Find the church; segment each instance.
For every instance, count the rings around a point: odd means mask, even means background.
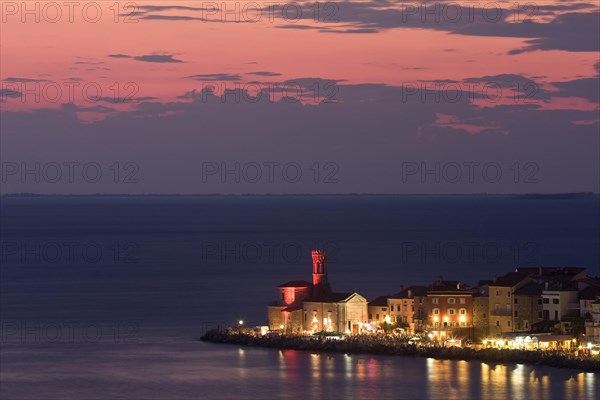
[[[312,250],[312,282],[297,280],[284,283],[278,286],[279,299],[268,307],[269,330],[289,334],[315,333],[324,331],[329,332],[339,332],[349,334],[357,334],[362,332],[364,324],[368,323],[368,303],[364,297],[355,292],[333,292],[328,281],[327,266],[327,256],[323,250]]]

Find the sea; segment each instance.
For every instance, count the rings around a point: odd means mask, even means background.
[[[210,328],[244,325],[250,327],[266,325],[266,304],[277,299],[277,286],[288,280],[311,280],[311,249],[327,251],[329,280],[335,291],[356,291],[368,299],[397,292],[410,285],[426,285],[441,277],[473,285],[523,266],[585,266],[591,276],[600,276],[600,200],[598,196],[514,196],[510,195],[434,196],[210,196],[3,196],[0,201],[0,399],[454,399],[599,399],[600,377],[596,374],[552,367],[403,357],[314,353],[210,344],[197,340]]]

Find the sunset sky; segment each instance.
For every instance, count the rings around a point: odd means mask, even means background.
[[[573,1],[513,2],[398,2],[370,1],[303,3],[169,1],[131,2],[76,2],[72,9],[60,2],[2,2],[1,47],[1,127],[2,193],[509,193],[599,191],[599,42],[600,22],[598,3]],[[96,181],[41,178],[37,181],[14,170],[69,162],[100,164],[104,178]],[[207,169],[207,165],[233,169],[237,162],[243,166],[270,163],[299,165],[303,176],[295,182],[278,177],[252,180],[242,174],[239,180]],[[473,179],[444,177],[444,166],[463,166],[467,163],[494,164],[503,176],[495,180],[475,172]],[[135,181],[124,183],[121,175],[113,178],[113,163],[124,174],[126,164],[135,164]],[[422,176],[407,167],[432,168],[438,163],[441,177]],[[335,179],[323,179],[330,172]]]

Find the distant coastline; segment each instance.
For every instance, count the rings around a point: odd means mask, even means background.
[[[335,193],[327,194],[311,193],[281,194],[259,193],[255,194],[251,193],[230,194],[226,193],[182,194],[175,193],[171,194],[150,193],[148,194],[109,193],[83,194],[55,194],[33,193],[23,192],[25,193],[11,193],[1,194],[0,197],[13,198],[26,197],[24,198],[52,197],[56,198],[61,197],[126,197],[130,198],[143,197],[504,197],[526,199],[548,199],[552,200],[561,199],[582,199],[600,196],[600,193],[588,192],[543,193],[527,193],[523,194],[517,193],[462,193],[458,194],[448,193],[435,194],[427,193],[411,193],[407,194],[397,193]]]
[[[590,359],[571,357],[551,352],[498,349],[489,348],[478,350],[469,348],[447,347],[425,347],[407,343],[402,343],[391,338],[372,336],[355,336],[342,340],[314,339],[298,336],[257,336],[232,330],[212,330],[203,335],[200,340],[205,342],[267,348],[283,350],[292,350],[331,353],[362,354],[397,356],[420,357],[449,360],[472,360],[490,363],[514,363],[575,369],[587,372],[600,372],[600,361]]]

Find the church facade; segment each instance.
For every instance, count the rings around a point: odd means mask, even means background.
[[[363,325],[368,322],[367,299],[355,292],[333,292],[328,280],[327,265],[327,256],[322,250],[312,250],[312,282],[302,281],[289,281],[278,286],[279,297],[277,301],[270,304],[268,308],[269,330],[289,334],[324,332],[340,332],[350,334],[357,334],[363,331]]]

